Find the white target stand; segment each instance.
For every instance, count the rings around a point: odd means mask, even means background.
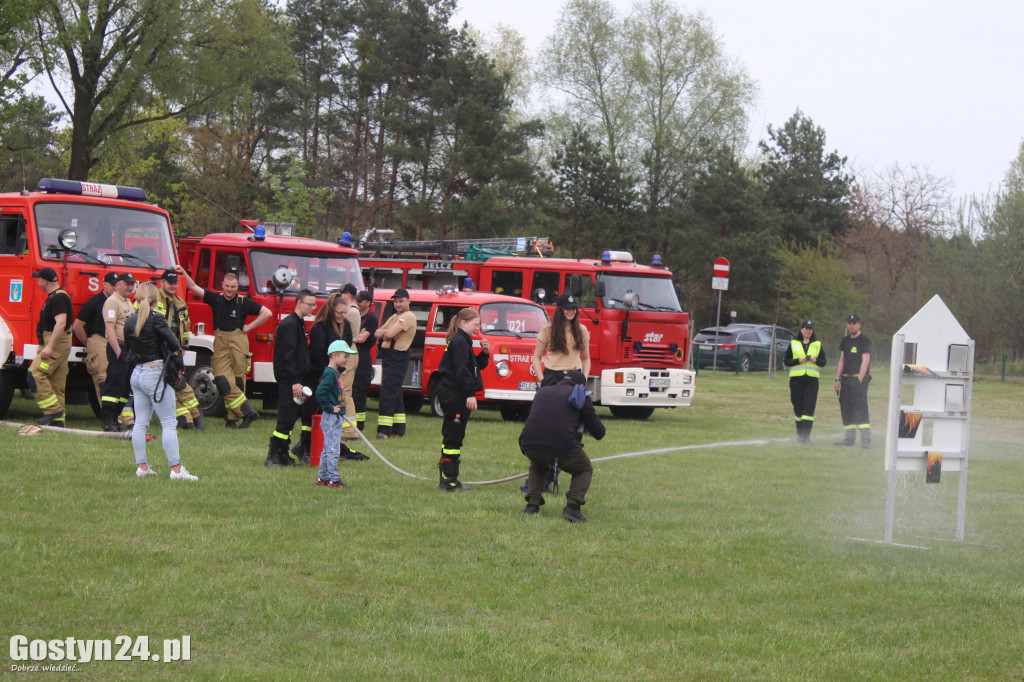
[[[956,541],[964,542],[969,443],[975,344],[937,294],[924,306],[892,337],[890,389],[885,451],[885,465],[887,484],[884,543],[893,544],[897,472],[923,472],[925,483],[939,483],[942,474],[959,473],[956,527]]]

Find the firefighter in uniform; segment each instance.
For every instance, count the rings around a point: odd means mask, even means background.
[[[106,350],[107,364],[106,378],[103,384],[101,400],[101,413],[104,431],[119,431],[117,419],[120,412],[127,405],[128,395],[130,391],[129,378],[132,369],[128,365],[124,334],[125,320],[135,312],[132,303],[128,300],[135,282],[130,273],[123,273],[117,276],[113,293],[106,300],[102,309],[107,346]]]
[[[377,341],[375,334],[380,324],[376,314],[372,312],[373,304],[372,294],[367,291],[361,291],[356,296],[356,303],[359,309],[361,317],[361,328],[356,340],[356,346],[358,353],[358,364],[353,384],[353,401],[356,412],[356,423],[360,431],[365,430],[367,397],[373,375],[372,350]]]
[[[301,465],[289,455],[290,434],[300,413],[301,405],[305,400],[303,378],[308,376],[310,367],[309,348],[304,317],[312,315],[316,309],[315,293],[303,288],[296,296],[295,310],[284,318],[276,329],[273,367],[275,379],[278,384],[278,417],[275,429],[270,438],[265,466],[282,466]]]
[[[796,421],[796,428],[798,440],[809,445],[819,387],[820,368],[825,366],[826,360],[821,344],[814,333],[812,321],[808,320],[802,323],[800,330],[801,337],[791,341],[784,360],[784,365],[790,368],[790,395]]]
[[[374,334],[381,344],[378,356],[382,366],[381,389],[378,412],[378,424],[376,438],[383,440],[393,436],[405,436],[406,420],[402,389],[409,361],[409,350],[416,334],[416,319],[409,309],[409,293],[404,289],[397,289],[392,296],[395,312]]]
[[[155,308],[156,312],[165,317],[172,333],[178,340],[183,353],[188,346],[190,335],[190,320],[186,303],[182,298],[177,295],[178,275],[172,270],[166,270],[159,279],[158,298]],[[175,414],[178,428],[186,430],[204,430],[204,424],[198,402],[191,386],[186,382],[183,389],[175,392],[176,406]]]
[[[72,343],[70,324],[73,313],[72,303],[69,295],[59,286],[57,272],[52,268],[47,267],[32,273],[47,296],[40,313],[37,329],[38,351],[29,368],[30,376],[34,385],[30,387],[34,393],[37,404],[43,411],[43,416],[37,420],[39,425],[65,426],[65,388],[68,369],[68,358]]]
[[[842,446],[851,446],[855,444],[857,431],[860,430],[862,448],[870,448],[871,438],[867,398],[867,390],[871,377],[869,373],[872,347],[869,337],[861,332],[860,318],[854,313],[845,318],[849,334],[842,339],[839,346],[840,353],[835,384],[835,390],[838,395],[845,432],[844,439],[834,444]]]
[[[104,276],[102,290],[89,299],[81,308],[73,324],[74,335],[86,348],[85,366],[93,381],[98,401],[103,400],[101,387],[106,377],[107,363],[106,354],[107,340],[105,336],[105,327],[102,314],[102,306],[113,292],[118,273],[109,272]]]
[[[259,414],[249,403],[245,395],[245,379],[250,362],[248,331],[261,325],[272,316],[270,310],[254,301],[238,294],[238,276],[230,272],[223,277],[221,294],[205,290],[194,282],[181,265],[176,265],[175,270],[179,276],[184,276],[188,290],[199,296],[213,310],[213,322],[215,330],[214,351],[211,360],[211,368],[217,388],[223,396],[228,415],[225,426],[229,428],[248,428],[254,420],[259,419]],[[247,317],[256,315],[256,320],[246,324]]]

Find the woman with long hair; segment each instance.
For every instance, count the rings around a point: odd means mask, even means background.
[[[480,330],[480,316],[478,310],[471,308],[462,308],[451,320],[446,338],[446,348],[437,370],[440,381],[438,388],[438,397],[443,411],[441,456],[438,464],[440,489],[449,492],[463,490],[459,477],[462,446],[468,421],[472,412],[477,409],[476,393],[484,389],[480,371],[487,366],[489,358],[489,343],[484,337],[480,342],[481,352],[473,354],[473,337]]]
[[[134,396],[135,418],[132,434],[132,442],[137,469],[136,476],[140,478],[157,473],[148,466],[146,455],[146,435],[152,414],[156,413],[162,429],[161,441],[170,470],[170,478],[176,480],[199,480],[181,465],[176,431],[175,396],[173,387],[169,387],[164,379],[164,359],[169,352],[180,350],[180,344],[168,325],[166,318],[154,310],[158,297],[158,289],[153,282],[141,282],[136,289],[137,311],[126,319],[125,326],[125,340],[130,361],[134,366],[130,379]]]
[[[557,384],[565,375],[571,375],[576,379],[578,384],[586,385],[591,363],[589,352],[590,336],[589,332],[579,321],[578,302],[571,293],[563,293],[557,300],[557,305],[551,320],[541,328],[538,334],[532,365],[533,372],[543,386]]]
[[[810,435],[813,425],[819,385],[820,368],[825,366],[826,362],[825,352],[815,334],[812,321],[808,320],[801,324],[799,337],[792,340],[784,358],[784,365],[789,368],[791,401],[795,416],[798,441],[810,445]]]
[[[328,363],[327,350],[332,342],[342,338],[342,328],[345,306],[339,293],[335,291],[317,311],[309,332],[309,345],[310,371],[308,376],[303,378],[304,384],[311,387],[318,385],[322,374]],[[316,400],[307,400],[303,405],[301,411],[301,436],[291,450],[292,454],[302,462],[308,463],[311,449],[312,419],[317,407]]]

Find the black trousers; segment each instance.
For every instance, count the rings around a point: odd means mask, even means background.
[[[361,418],[365,422],[365,416],[368,392],[371,384],[373,373],[371,354],[369,350],[358,350],[359,361],[354,378],[352,388],[354,407],[357,414],[357,419]]]
[[[813,421],[819,389],[819,378],[804,375],[790,378],[790,395],[796,421]]]
[[[543,505],[544,501],[542,494],[546,486],[548,473],[557,458],[560,470],[571,475],[570,485],[566,495],[567,501],[581,505],[585,504],[585,498],[592,481],[593,467],[581,444],[573,451],[562,453],[551,453],[538,450],[527,449],[522,452],[530,461],[529,473],[527,481],[528,491],[525,498],[528,504]]]
[[[871,378],[868,374],[862,383],[856,376],[842,376],[839,400],[844,427],[869,428],[870,424],[869,419],[867,391]]]
[[[399,351],[391,349],[380,349],[379,354],[382,367],[382,382],[378,413],[378,432],[387,435],[405,435],[405,412],[403,396],[403,385],[410,358],[408,351]]]
[[[105,418],[111,418],[116,419],[127,402],[131,390],[129,380],[132,368],[127,361],[127,352],[125,343],[119,340],[120,356],[116,356],[112,348],[108,345],[106,350],[108,364],[106,377],[101,390],[101,415]]]
[[[465,437],[466,427],[472,413],[466,406],[466,399],[461,394],[440,388],[438,396],[443,411],[442,432],[442,458],[456,459],[461,456],[461,448]]]
[[[278,417],[274,432],[272,436],[288,442],[290,441],[290,433],[300,415],[302,407],[294,402],[291,385],[278,384],[278,406],[277,411]],[[310,398],[306,402],[314,401],[314,398]]]

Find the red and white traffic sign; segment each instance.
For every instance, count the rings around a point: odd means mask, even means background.
[[[723,278],[728,276],[730,269],[730,263],[725,257],[720,257],[714,261],[713,268],[714,276]]]

